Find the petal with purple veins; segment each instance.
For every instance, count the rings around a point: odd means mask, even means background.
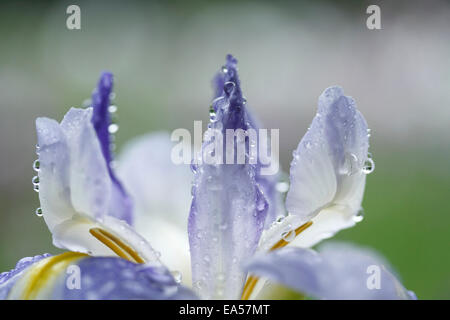
[[[253,274],[290,288],[314,298],[323,299],[354,299],[363,300],[386,299],[414,299],[415,295],[410,291],[406,290],[390,270],[388,263],[380,256],[371,250],[343,243],[331,243],[321,247],[318,254],[310,249],[292,248],[285,248],[266,254],[261,254],[251,259],[246,265],[246,269]],[[253,293],[257,296],[270,296],[270,292],[264,292],[264,287],[260,293]],[[379,285],[372,281],[372,277],[379,276]]]
[[[199,165],[195,171],[193,190],[193,197],[188,224],[192,269],[193,285],[198,294],[205,298],[221,298],[236,299],[240,297],[245,275],[240,268],[241,261],[255,252],[264,224],[267,212],[267,202],[256,182],[256,165],[249,164],[247,153],[245,164],[224,164],[225,160],[219,157],[210,162]],[[228,56],[227,68],[228,80],[224,84],[223,95],[213,101],[213,107],[216,112],[215,117],[211,120],[202,149],[203,160],[207,158],[212,145],[216,147],[215,152],[223,151],[227,144],[226,129],[239,129],[246,130],[251,128],[241,90],[236,68],[236,60]],[[245,144],[248,139],[233,138],[235,157],[238,148]],[[215,133],[220,133],[223,138],[223,145],[213,138]]]

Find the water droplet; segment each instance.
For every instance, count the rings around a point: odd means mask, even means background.
[[[115,92],[111,92],[109,96],[110,101],[111,100],[113,100],[117,97],[116,96]]]
[[[209,110],[210,121],[211,119],[211,121],[215,121],[216,119],[216,113],[214,108],[211,104]]]
[[[33,189],[35,192],[39,192],[39,184],[35,184],[33,187]]]
[[[293,241],[295,238],[295,233],[291,226],[289,226],[286,231],[283,232],[281,236],[284,241],[289,242]]]
[[[224,90],[227,95],[230,95],[233,91],[235,87],[235,83],[230,81],[224,84]]]
[[[304,144],[307,149],[311,149],[312,145],[313,144],[309,141],[306,141]]]
[[[37,172],[40,170],[40,163],[39,159],[36,159],[33,163],[33,170]]]
[[[39,176],[34,176],[32,179],[33,186],[34,185],[38,185],[39,183]]]
[[[226,66],[222,66],[221,71],[226,74],[227,72],[228,74],[228,68]]]
[[[43,215],[43,212],[41,208],[39,207],[35,210],[35,214],[40,217]]]
[[[280,224],[281,223],[284,221],[285,218],[286,217],[281,215],[276,218],[276,223]]]
[[[281,181],[276,184],[276,190],[281,193],[286,193],[289,189],[289,183],[284,181]]]
[[[340,169],[340,173],[344,175],[348,175],[349,176],[353,174],[357,171],[358,167],[358,159],[356,155],[352,153],[348,153],[350,154],[346,154],[343,165]]]
[[[110,105],[108,108],[109,113],[113,113],[117,112],[117,108],[118,109],[116,105]]]
[[[177,284],[181,283],[182,279],[182,275],[181,272],[177,271],[172,271],[171,273],[174,278],[174,279]]]
[[[354,223],[355,222],[359,222],[363,220],[364,216],[364,209],[361,207],[358,212],[353,218]]]
[[[375,168],[375,164],[372,158],[369,157],[365,162],[363,167],[362,172],[365,174],[369,174],[373,172]]]
[[[108,127],[108,132],[112,134],[116,133],[118,131],[119,127],[117,124],[113,123],[111,123]]]

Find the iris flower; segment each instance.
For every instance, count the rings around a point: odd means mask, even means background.
[[[169,135],[162,133],[145,136],[127,146],[120,160],[112,160],[112,133],[118,128],[110,120],[115,108],[111,103],[113,79],[110,73],[103,73],[88,108],[69,110],[61,123],[45,118],[37,118],[38,158],[35,167],[39,174],[33,181],[39,192],[41,206],[36,213],[42,215],[52,235],[54,245],[68,251],[56,256],[43,255],[20,260],[14,270],[0,274],[0,298],[23,299],[217,299],[281,298],[287,292],[294,292],[297,298],[311,297],[321,299],[403,299],[416,298],[396,278],[383,258],[369,250],[340,243],[322,245],[317,253],[309,247],[362,220],[361,205],[367,175],[375,166],[368,153],[368,126],[352,98],[345,96],[340,87],[329,87],[319,97],[318,110],[309,129],[294,152],[290,170],[290,187],[286,196],[280,190],[282,174],[263,175],[263,161],[249,161],[249,152],[243,164],[225,164],[219,159],[214,163],[192,163],[194,177],[191,189],[189,173],[185,167],[172,164],[169,156],[171,147]],[[237,71],[237,60],[228,54],[226,63],[215,79],[215,95],[210,111],[211,117],[199,157],[210,155],[212,145],[218,147],[213,132],[222,132],[226,146],[226,129],[259,130],[258,121],[250,112],[242,92]],[[380,284],[374,288],[368,285],[368,269],[379,268]],[[234,154],[243,145],[248,150],[252,144],[262,142],[233,137]],[[70,270],[78,269],[81,277],[79,288],[73,288]]]

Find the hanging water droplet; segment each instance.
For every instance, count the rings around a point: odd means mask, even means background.
[[[281,193],[286,193],[289,189],[289,183],[285,181],[281,181],[277,183],[276,186],[275,185],[277,191]]]
[[[36,159],[33,163],[33,170],[37,172],[40,170],[40,163],[39,159]]]
[[[228,74],[228,68],[224,65],[223,67],[222,65],[221,71],[226,74],[227,72]]]
[[[216,119],[216,113],[214,108],[213,105],[210,105],[209,112],[210,119],[211,121],[215,121]]]
[[[38,144],[36,144],[35,149],[36,154],[39,155],[40,149],[40,145]]]
[[[38,185],[39,183],[39,176],[34,176],[32,179],[33,186],[34,185]]]
[[[43,212],[41,208],[39,207],[35,210],[35,214],[40,217],[43,215]]]
[[[224,90],[227,95],[230,95],[233,91],[235,87],[235,83],[230,81],[224,84]]]
[[[243,98],[242,103],[244,105],[246,105],[247,101],[247,99],[245,98]]]
[[[172,271],[171,273],[174,279],[177,284],[180,284],[182,280],[182,276],[181,272],[177,271]]]
[[[375,164],[372,158],[367,158],[367,159],[364,164],[362,171],[365,174],[369,174],[373,172],[375,168]]]
[[[35,192],[39,192],[39,184],[35,184],[33,187],[33,189]]]
[[[111,123],[108,127],[108,131],[110,134],[114,134],[115,133],[119,130],[119,126],[117,124],[113,123]]]
[[[363,220],[364,216],[364,209],[361,207],[358,212],[353,218],[354,223],[355,222],[359,222]]]
[[[108,111],[109,113],[113,113],[117,112],[117,108],[118,109],[116,105],[111,105],[108,107]]]

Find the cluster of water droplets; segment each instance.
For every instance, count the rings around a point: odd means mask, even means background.
[[[35,192],[39,192],[39,176],[38,174],[40,170],[40,163],[39,159],[36,159],[33,163],[33,170],[37,173],[32,179],[33,189]],[[42,210],[39,206],[35,211],[35,214],[38,216],[42,216],[43,214]],[[38,145],[36,145],[36,153],[39,157],[40,146]]]
[[[366,159],[362,165],[362,167],[361,168],[360,162],[358,158],[355,154],[351,153],[346,154],[345,157],[344,163],[340,170],[341,174],[350,176],[356,173],[361,172],[366,175],[371,173],[374,171],[375,167],[375,163],[370,152],[369,152]]]

